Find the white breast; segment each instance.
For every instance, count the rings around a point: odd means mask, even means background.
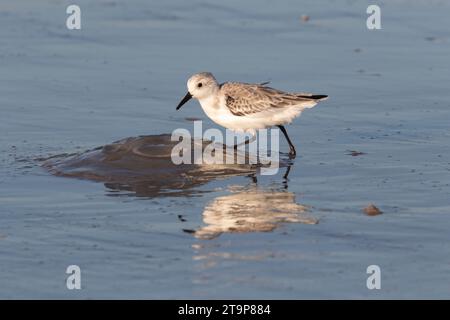
[[[234,124],[233,118],[238,118],[232,114],[225,105],[225,101],[219,97],[215,96],[210,97],[199,100],[201,106],[206,115],[212,120],[216,123],[226,128],[234,130],[238,129]]]

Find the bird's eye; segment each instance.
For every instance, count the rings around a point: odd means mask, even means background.
[[[200,88],[202,87],[202,83],[198,83],[197,87],[198,85],[198,88]]]

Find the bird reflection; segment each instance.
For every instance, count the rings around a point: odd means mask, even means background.
[[[240,191],[232,190],[230,195],[217,197],[206,206],[203,212],[203,221],[205,225],[194,232],[195,237],[201,239],[212,239],[217,237],[223,233],[268,232],[273,230],[283,223],[293,223],[316,224],[317,220],[307,214],[309,207],[304,205],[298,204],[295,200],[295,194],[286,190],[266,189],[260,188],[256,186],[251,187]]]

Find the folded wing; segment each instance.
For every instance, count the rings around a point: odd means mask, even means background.
[[[310,108],[316,105],[317,101],[323,100],[328,97],[325,95],[315,95],[307,93],[287,93],[273,88],[258,84],[232,83],[226,83],[221,85],[221,89],[225,96],[226,105],[232,114],[236,116],[244,116],[266,111],[280,111],[285,108],[293,107],[302,108]]]

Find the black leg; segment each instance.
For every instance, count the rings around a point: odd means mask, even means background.
[[[279,128],[284,135],[290,147],[290,151],[289,154],[293,156],[297,155],[296,154],[296,151],[294,146],[291,141],[284,126],[282,125],[278,125],[277,127]]]
[[[253,141],[253,139],[248,139],[243,143],[234,145],[234,150],[237,150],[238,146],[242,145],[246,145]]]
[[[283,177],[283,178],[286,182],[288,180],[288,176],[290,172],[291,168],[291,165],[288,165],[285,173]]]
[[[250,177],[252,181],[254,184],[257,184],[257,178],[256,174],[252,174],[248,175],[249,179]]]

